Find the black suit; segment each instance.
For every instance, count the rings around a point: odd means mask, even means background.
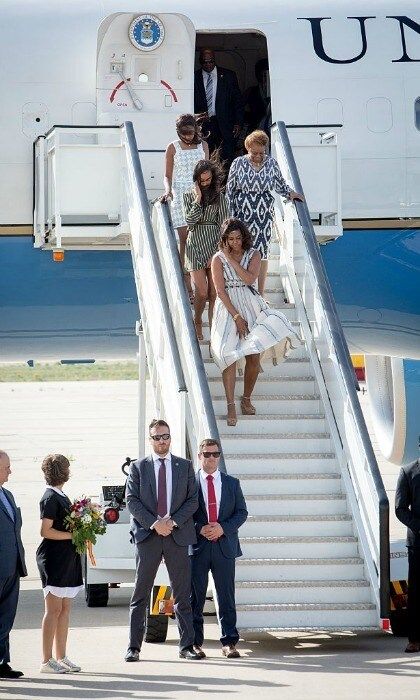
[[[221,159],[227,161],[228,168],[235,155],[235,139],[233,131],[235,125],[242,125],[244,120],[243,102],[236,74],[231,70],[217,67],[217,84],[215,106],[215,116],[204,122],[203,127],[203,134],[209,133],[208,141],[210,153],[221,145]],[[195,71],[194,92],[194,110],[196,114],[208,111],[206,95],[202,69]]]
[[[193,611],[194,633],[194,645],[202,646],[204,638],[203,611],[207,592],[209,571],[211,571],[217,595],[219,618],[222,632],[220,640],[223,645],[237,644],[239,637],[236,627],[235,587],[235,558],[242,555],[238,535],[238,529],[246,521],[248,513],[239,480],[221,472],[221,495],[218,513],[218,522],[225,532],[217,542],[211,542],[200,534],[202,527],[208,523],[207,511],[201,487],[199,472],[197,478],[199,498],[199,506],[194,518],[197,535],[197,543],[193,546],[192,569],[192,585],[191,602]]]
[[[6,663],[10,662],[9,635],[15,619],[19,593],[19,578],[27,575],[25,563],[24,551],[21,539],[21,531],[22,521],[20,511],[17,507],[11,492],[3,488],[4,493],[12,509],[13,519],[0,499],[0,663]]]
[[[395,512],[397,517],[407,528],[407,537],[408,559],[409,568],[408,573],[408,618],[409,632],[408,637],[410,642],[420,642],[420,464],[419,461],[408,467],[401,468],[397,484],[395,500]]]

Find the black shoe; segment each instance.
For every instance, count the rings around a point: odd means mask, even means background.
[[[19,671],[13,670],[8,663],[4,663],[0,664],[0,678],[16,679],[21,677],[24,675],[23,672]]]
[[[128,648],[128,649],[124,657],[126,662],[138,662],[139,660],[139,650],[135,648]]]
[[[193,646],[189,646],[179,651],[179,656],[180,658],[184,658],[190,660],[200,660],[204,657],[198,653],[194,650]]]

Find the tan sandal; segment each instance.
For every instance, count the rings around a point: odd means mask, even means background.
[[[241,411],[243,415],[255,415],[256,413],[256,408],[251,404],[250,397],[248,397],[242,396],[240,400]]]
[[[235,403],[227,403],[228,408],[227,425],[232,427],[236,426],[237,422],[237,418],[236,413]],[[234,408],[235,416],[233,417],[229,417],[229,406],[233,406]]]

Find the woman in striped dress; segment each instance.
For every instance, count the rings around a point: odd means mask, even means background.
[[[280,361],[284,359],[289,349],[300,345],[301,341],[286,317],[280,311],[270,308],[255,287],[261,264],[261,254],[252,247],[252,237],[244,223],[232,217],[224,222],[219,246],[220,251],[214,255],[211,266],[213,279],[217,295],[211,332],[211,348],[213,357],[221,370],[227,403],[227,425],[234,426],[237,421],[235,403],[236,364],[245,358],[244,391],[241,400],[241,412],[245,415],[255,415],[255,409],[251,402],[251,397],[258,375],[262,353],[270,349],[271,359]]]
[[[194,288],[194,321],[198,340],[203,340],[202,323],[202,316],[207,300],[209,301],[208,318],[211,327],[213,310],[216,294],[211,275],[210,266],[211,260],[218,247],[221,225],[227,215],[227,205],[224,193],[220,190],[222,174],[219,166],[214,162],[206,160],[201,160],[196,165],[193,176],[194,186],[184,194],[184,205],[185,219],[188,225],[188,234],[185,252],[185,268],[190,272]]]

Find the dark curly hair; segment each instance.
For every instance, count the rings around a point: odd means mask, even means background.
[[[58,486],[68,481],[70,474],[70,462],[66,457],[60,454],[49,454],[44,459],[41,467],[47,484],[51,486]]]
[[[193,181],[199,185],[202,193],[202,200],[203,206],[207,206],[209,204],[218,202],[222,188],[223,171],[219,162],[217,159],[212,159],[208,160],[201,160],[197,162],[193,172]],[[200,176],[206,172],[211,172],[212,176],[212,181],[210,187],[202,188],[200,184]]]
[[[246,225],[239,219],[232,217],[227,219],[222,223],[221,230],[221,236],[219,242],[219,249],[222,250],[227,241],[229,234],[236,230],[240,231],[242,239],[242,249],[245,251],[251,250],[252,246],[253,240],[250,232]]]
[[[184,129],[194,129],[194,137],[190,143],[197,144],[202,143],[203,137],[201,132],[200,121],[192,114],[182,114],[177,118],[176,123],[176,129],[178,136],[182,139],[182,135],[180,132]]]

